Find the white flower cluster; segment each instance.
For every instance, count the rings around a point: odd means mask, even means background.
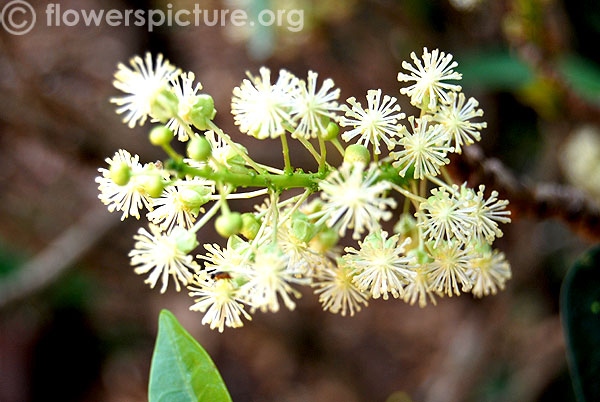
[[[273,84],[270,69],[261,68],[258,76],[251,75],[233,90],[232,113],[240,131],[259,139],[280,138],[286,166],[282,169],[254,162],[247,151],[213,122],[216,112],[211,96],[202,93],[193,73],[182,73],[162,57],[133,58],[131,68],[120,64],[114,85],[126,95],[112,100],[130,127],[150,121],[163,123],[150,131],[150,142],[164,149],[170,160],[142,165],[138,157],[120,149],[97,178],[101,199],[111,211],[120,211],[122,220],[132,215],[139,219],[144,208],[151,230],[140,229],[130,256],[136,273],[146,275],[151,288],[160,280],[163,293],[172,279],[178,291],[183,284],[196,301],[190,308],[204,313],[203,323],[222,332],[225,327],[240,327],[256,310],[275,312],[283,306],[294,310],[301,285],[312,287],[326,312],[354,315],[372,299],[392,297],[424,306],[440,297],[470,292],[477,297],[496,293],[512,275],[504,254],[491,248],[492,242],[503,234],[498,224],[510,222],[507,200],[499,200],[497,192],[453,183],[445,168],[449,155],[478,140],[487,123],[474,121],[484,114],[474,98],[466,99],[459,86],[446,81],[461,79],[451,55],[424,49],[422,61],[412,54],[414,65],[402,63],[410,74],[400,73],[397,80],[412,84],[400,90],[421,113],[407,118],[393,96],[383,95],[381,89],[368,90],[366,109],[353,97],[347,99],[348,106],[336,103],[341,93],[330,78],[318,85],[318,74],[311,71],[305,81],[282,69]],[[291,166],[286,134],[301,143],[319,164],[318,172],[306,172]],[[226,245],[204,244],[205,254],[192,256],[198,245],[196,233],[214,217],[216,232],[228,239]],[[267,197],[251,212],[241,213],[229,210],[228,200]],[[327,162],[326,141],[332,143],[345,160],[337,169]],[[187,143],[187,157],[178,154],[169,144],[174,138]],[[358,243],[356,248],[339,246],[349,232]],[[381,226],[395,217],[398,221],[392,234]],[[349,129],[341,134],[346,146],[339,141],[339,124]],[[318,140],[318,151],[312,142]]]

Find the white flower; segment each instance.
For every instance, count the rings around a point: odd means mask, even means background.
[[[427,299],[429,298],[432,304],[436,306],[436,301],[432,292],[426,265],[420,265],[411,269],[411,273],[407,277],[407,282],[404,288],[403,300],[411,305],[418,301],[421,308],[425,307],[427,304]]]
[[[280,70],[277,82],[271,85],[271,71],[263,66],[260,70],[260,77],[256,77],[247,72],[249,79],[244,79],[241,85],[233,89],[232,108],[231,112],[234,116],[235,124],[240,126],[240,130],[259,139],[276,138],[285,132],[286,125],[291,126],[290,105],[293,97],[298,90],[297,83],[298,79],[286,70]]]
[[[454,241],[448,241],[436,246],[430,251],[434,262],[428,263],[428,274],[430,278],[431,288],[435,291],[440,294],[444,293],[451,297],[453,294],[460,295],[459,285],[463,292],[469,291],[472,286],[472,281],[469,276],[470,268],[470,260],[472,257],[470,250],[464,250],[461,243]]]
[[[193,123],[189,115],[197,99],[197,92],[202,89],[202,85],[199,82],[194,85],[195,73],[189,72],[175,78],[170,82],[178,99],[178,117],[184,121],[185,125],[175,118],[170,119],[166,126],[177,135],[179,141],[187,141],[189,137],[186,129]]]
[[[150,114],[151,110],[151,103],[156,94],[168,87],[170,81],[174,79],[180,72],[176,67],[172,65],[159,54],[154,62],[151,53],[146,53],[145,60],[138,56],[131,59],[130,62],[132,69],[121,63],[118,66],[118,70],[115,74],[114,86],[128,95],[112,98],[110,101],[118,106],[117,111],[118,114],[125,114],[123,121],[132,129],[136,124],[143,125]]]
[[[309,70],[307,82],[299,80],[299,90],[292,99],[290,106],[294,124],[297,125],[295,130],[292,136],[300,136],[306,138],[315,138],[321,133],[325,132],[329,119],[335,119],[335,113],[338,109],[338,103],[335,101],[339,98],[340,92],[339,88],[332,90],[334,87],[334,83],[332,79],[326,79],[319,90],[317,92],[317,83],[318,73]]]
[[[404,149],[390,154],[396,161],[393,166],[401,169],[399,174],[404,177],[409,168],[414,167],[413,177],[416,179],[422,179],[428,176],[437,176],[440,172],[440,168],[451,161],[446,156],[448,152],[452,152],[453,149],[445,144],[446,139],[441,125],[428,125],[429,122],[427,118],[422,118],[414,119],[412,116],[408,118],[412,128],[412,134],[403,126],[402,131],[403,136],[398,142]]]
[[[392,216],[391,212],[384,210],[388,207],[395,208],[396,202],[390,198],[386,198],[382,195],[390,188],[390,184],[385,181],[376,182],[378,175],[377,166],[373,165],[365,173],[365,166],[358,163],[353,165],[349,164],[344,164],[337,170],[332,173],[324,180],[320,182],[321,196],[326,202],[321,213],[328,217],[327,223],[331,228],[335,225],[341,236],[345,235],[347,228],[354,228],[353,238],[359,238],[365,229],[371,230],[377,227],[380,220],[389,220]]]
[[[252,307],[252,311],[259,309],[264,312],[269,311],[276,312],[280,309],[279,296],[287,308],[291,310],[295,309],[295,304],[290,295],[294,296],[297,298],[301,296],[299,292],[291,287],[289,283],[298,282],[302,282],[293,273],[288,270],[288,257],[272,245],[267,245],[258,250],[255,257],[255,260],[248,271],[248,282],[242,286],[244,300],[245,298]]]
[[[465,97],[463,93],[452,93],[450,96],[450,103],[441,105],[433,116],[433,120],[443,126],[444,132],[448,139],[449,145],[453,145],[454,151],[460,154],[462,151],[461,145],[469,145],[481,139],[479,131],[487,127],[487,123],[483,122],[471,122],[470,120],[474,118],[483,116],[483,109],[477,109],[479,104],[476,99],[471,97],[465,105]]]
[[[368,291],[375,300],[382,295],[384,300],[388,299],[388,292],[396,298],[403,296],[403,287],[412,266],[410,258],[405,255],[405,247],[411,242],[411,238],[407,238],[401,244],[399,234],[388,238],[388,233],[380,229],[366,237],[363,242],[359,242],[360,250],[352,248],[345,248],[348,253],[344,258],[356,269],[354,281],[357,287],[363,291]]]
[[[240,297],[240,290],[234,286],[231,280],[227,279],[211,280],[205,275],[197,275],[191,286],[188,286],[190,296],[195,298],[195,304],[190,307],[190,310],[197,311],[206,312],[202,320],[202,325],[209,324],[211,329],[218,329],[219,332],[223,332],[225,326],[232,328],[243,327],[242,317],[251,320],[251,316],[244,309],[243,301]]]
[[[236,275],[243,275],[247,274],[249,267],[248,259],[246,254],[249,253],[250,245],[237,236],[231,236],[228,240],[226,248],[222,248],[216,244],[205,244],[204,247],[207,251],[206,256],[200,255],[196,257],[205,261],[205,269],[209,272],[219,272],[232,273]]]
[[[498,200],[498,192],[493,190],[490,196],[486,201],[484,193],[486,187],[482,184],[474,197],[472,203],[474,208],[472,214],[476,221],[474,239],[480,241],[484,238],[488,243],[492,243],[496,237],[502,237],[503,231],[498,227],[498,223],[507,223],[511,222],[510,216],[511,212],[505,209],[509,202],[506,200]]]
[[[337,265],[329,262],[319,270],[318,278],[313,286],[319,288],[314,291],[318,295],[324,311],[329,311],[335,314],[339,313],[344,317],[349,311],[350,317],[361,310],[361,304],[367,306],[368,294],[360,290],[353,282],[354,272],[353,268],[340,258]]]
[[[181,180],[170,186],[168,186],[164,189],[161,197],[153,200],[154,211],[147,213],[147,219],[158,225],[164,230],[169,230],[176,225],[188,228],[192,227],[198,214],[202,210],[201,206],[209,201],[208,195],[212,192],[206,181],[202,179],[196,179],[192,180]]]
[[[473,283],[472,294],[477,297],[481,297],[497,293],[498,289],[503,290],[505,286],[505,282],[512,277],[510,266],[503,253],[486,247],[482,253],[474,257],[470,262],[470,276]]]
[[[443,103],[449,103],[449,99],[447,91],[454,91],[458,92],[462,89],[459,85],[451,84],[442,81],[449,80],[458,80],[462,79],[462,74],[452,71],[458,64],[456,61],[452,61],[452,55],[441,52],[441,54],[437,48],[430,53],[424,48],[422,57],[423,65],[414,52],[410,53],[415,65],[414,66],[404,60],[402,67],[410,72],[410,75],[400,72],[398,74],[398,81],[403,82],[407,82],[414,81],[415,83],[400,90],[400,94],[405,94],[411,97],[411,103],[415,106],[420,107],[427,101],[426,105],[430,111],[435,111],[437,105],[440,101]]]
[[[421,219],[418,225],[424,229],[423,236],[427,239],[434,242],[434,248],[444,239],[449,240],[455,237],[462,242],[471,237],[473,229],[476,224],[476,220],[472,215],[474,207],[467,205],[462,198],[457,198],[453,193],[451,194],[444,188],[431,189],[432,195],[426,201],[421,203],[417,214]],[[458,187],[455,187],[455,191],[458,191]]]
[[[392,137],[399,136],[399,130],[398,121],[405,118],[405,114],[400,112],[400,106],[396,104],[397,98],[385,95],[381,101],[382,90],[369,90],[366,96],[368,104],[367,110],[363,109],[362,105],[353,97],[346,100],[352,106],[351,110],[347,105],[341,105],[341,110],[345,111],[345,117],[340,118],[340,125],[343,127],[353,127],[353,129],[343,133],[342,137],[347,143],[355,137],[359,136],[358,144],[366,146],[372,142],[375,154],[380,154],[380,138],[386,144],[389,150],[394,148],[395,142],[391,140]]]
[[[141,178],[144,176],[136,176],[132,174],[141,172],[143,168],[139,161],[139,155],[132,156],[128,151],[120,149],[113,157],[104,159],[109,164],[109,169],[101,168],[97,170],[102,174],[94,180],[99,184],[99,199],[107,206],[110,212],[117,211],[122,211],[121,221],[125,219],[129,216],[135,216],[138,220],[140,217],[140,210],[145,206],[148,210],[152,210],[153,206],[152,198],[147,194],[142,185]],[[124,163],[131,169],[132,176],[127,184],[123,186],[117,185],[110,177],[110,167]]]
[[[167,288],[170,274],[173,278],[177,291],[180,290],[180,280],[185,286],[194,278],[192,273],[197,271],[200,267],[193,260],[191,256],[181,251],[178,246],[176,241],[175,230],[167,233],[161,231],[157,226],[150,224],[150,232],[141,227],[138,232],[134,237],[137,242],[129,254],[131,258],[131,264],[134,268],[136,274],[150,274],[145,281],[153,289],[160,278],[162,281],[161,293],[165,292]]]

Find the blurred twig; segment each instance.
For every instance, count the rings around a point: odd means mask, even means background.
[[[107,216],[106,208],[101,204],[92,209],[77,222],[67,229],[43,250],[22,266],[11,276],[0,282],[0,309],[13,301],[25,298],[51,283],[61,275],[76,262],[118,221]]]
[[[466,148],[463,157],[456,157],[449,167],[453,176],[460,181],[467,180],[477,183],[481,183],[498,190],[501,196],[509,200],[513,218],[522,215],[531,216],[539,219],[556,218],[563,220],[571,229],[584,237],[594,241],[600,241],[600,207],[579,190],[571,186],[554,183],[540,183],[518,178],[496,158],[486,159],[480,147],[474,145]]]

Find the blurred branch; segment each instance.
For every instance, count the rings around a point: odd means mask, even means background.
[[[75,263],[118,221],[109,218],[106,209],[102,204],[93,208],[76,223],[71,226],[36,256],[22,266],[12,275],[0,282],[0,309],[12,302],[25,298],[49,285]]]
[[[579,190],[571,186],[554,183],[540,183],[518,178],[496,158],[485,158],[482,149],[474,145],[466,148],[463,157],[456,157],[449,166],[452,175],[459,181],[469,180],[474,183],[482,183],[497,190],[502,196],[510,201],[509,205],[514,218],[524,215],[539,219],[556,218],[563,220],[573,231],[593,241],[600,241],[600,207]]]

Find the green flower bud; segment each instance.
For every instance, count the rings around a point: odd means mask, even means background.
[[[198,246],[198,242],[196,236],[196,234],[182,227],[178,226],[173,229],[172,234],[174,238],[177,248],[182,252],[186,254],[190,252]]]
[[[179,192],[183,205],[187,208],[196,214],[200,209],[200,208],[210,200],[207,195],[211,192],[206,187],[202,186],[198,186],[190,187],[183,187]]]
[[[159,146],[168,145],[171,141],[173,137],[173,133],[170,129],[165,126],[160,125],[154,128],[150,131],[149,136],[150,141],[152,145]]]
[[[171,91],[167,88],[163,88],[163,89],[156,93],[153,97],[151,101],[151,106],[150,115],[161,122],[166,122],[177,115],[178,111],[178,99],[176,95]]]
[[[335,139],[338,135],[340,130],[340,128],[335,122],[331,121],[330,121],[326,128],[326,132],[322,134],[322,138],[327,141],[331,141]]]
[[[402,214],[400,218],[394,227],[394,231],[402,236],[406,236],[413,232],[416,228],[417,222],[413,216],[407,213],[406,214]]]
[[[112,181],[116,184],[120,186],[127,185],[131,177],[131,171],[129,167],[125,162],[122,162],[117,164],[113,164],[110,168],[109,174]]]
[[[200,130],[209,130],[209,121],[215,118],[216,113],[216,109],[214,107],[214,100],[210,95],[206,94],[202,94],[197,96],[195,101],[189,113],[189,117],[193,125]]]
[[[426,264],[434,260],[422,249],[416,248],[411,250],[407,251],[407,256],[412,257],[413,257],[417,264],[421,265]]]
[[[261,225],[259,221],[254,214],[250,213],[244,213],[242,216],[242,228],[240,233],[249,240],[253,240],[257,235]]]
[[[188,156],[192,159],[199,162],[204,162],[212,155],[212,150],[210,142],[203,136],[199,136],[193,138],[188,142],[187,151]]]
[[[353,144],[346,147],[344,158],[344,162],[352,164],[358,162],[362,163],[366,165],[370,162],[370,155],[369,151],[365,146],[357,144]]]
[[[293,219],[291,225],[292,229],[292,233],[295,238],[302,242],[308,243],[315,235],[315,226],[311,223],[304,219],[301,218],[297,219]]]
[[[232,213],[225,214],[218,217],[215,222],[215,228],[218,234],[225,238],[227,238],[236,234],[242,229],[243,223],[241,214],[237,212],[230,212]]]
[[[323,253],[329,250],[336,245],[339,239],[337,232],[330,228],[326,228],[321,232],[314,237],[311,242],[311,246],[318,252]]]
[[[146,176],[143,180],[143,188],[150,197],[155,198],[159,198],[164,190],[165,184],[162,178],[157,174],[151,174]]]

